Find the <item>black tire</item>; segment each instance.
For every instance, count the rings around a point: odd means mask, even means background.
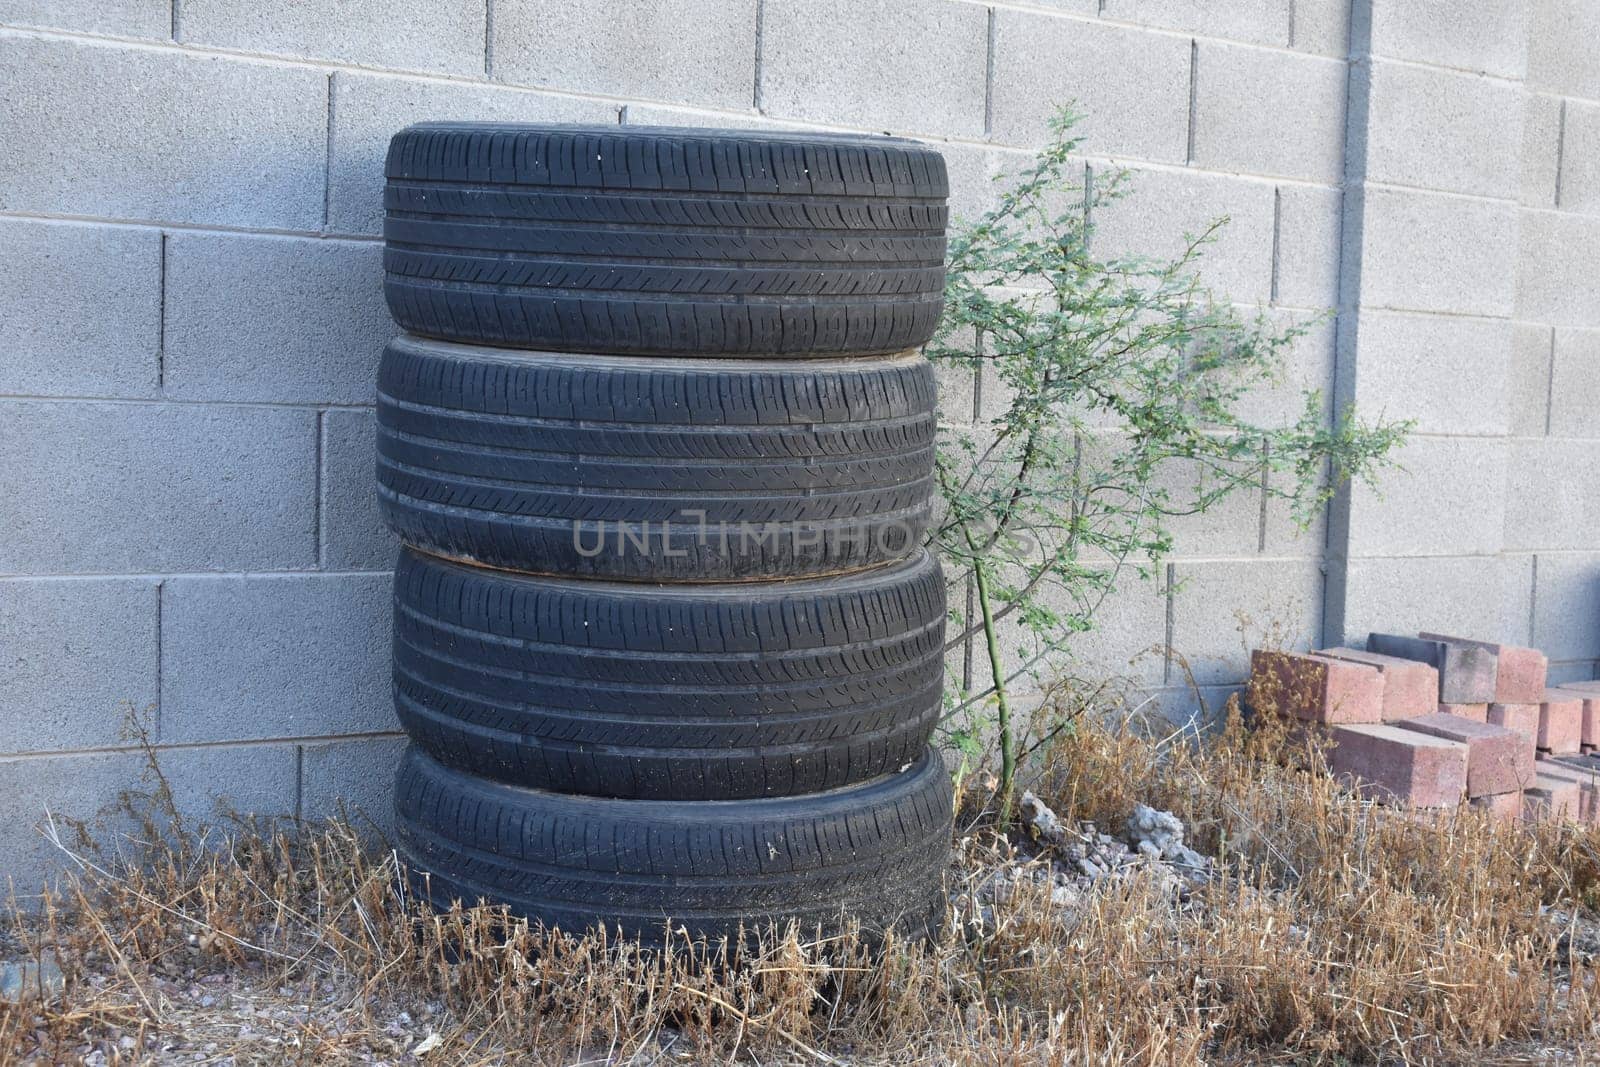
[[[408,331],[437,338],[524,348],[647,355],[788,356],[890,353],[916,347],[931,338],[942,309],[948,182],[939,152],[904,139],[822,134],[783,135],[728,130],[449,122],[414,125],[394,135],[386,160],[385,293],[393,316]]]
[[[395,578],[394,689],[398,718],[417,745],[454,768],[511,783],[575,794],[665,800],[714,800],[792,795],[830,789],[882,775],[916,759],[934,729],[941,709],[945,590],[937,559],[924,551],[901,563],[849,575],[786,583],[658,586],[532,577],[460,565],[403,549]]]
[[[742,362],[526,353],[401,337],[390,344],[382,360],[378,398],[378,482],[385,519],[405,542],[451,558],[535,573],[642,580],[707,581],[805,576],[858,569],[903,558],[919,546],[931,512],[937,391],[931,365],[916,355],[854,360]]]
[[[436,907],[502,903],[513,914],[574,935],[599,926],[648,942],[661,942],[668,926],[711,940],[772,923],[796,922],[803,932],[834,933],[851,917],[870,933],[896,927],[912,937],[933,933],[945,914],[942,885],[951,840],[952,786],[940,756],[926,748],[907,770],[843,789],[793,798],[686,803],[646,802],[571,796],[495,783],[450,769],[411,747],[403,757],[396,781],[396,835],[414,887]]]

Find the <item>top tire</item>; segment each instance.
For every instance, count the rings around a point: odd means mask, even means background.
[[[808,133],[795,135],[701,129],[448,122],[413,125],[394,135],[387,158],[385,292],[392,315],[407,331],[439,339],[524,348],[634,355],[692,355],[701,357],[875,355],[915,348],[932,337],[942,310],[948,181],[940,153],[904,139]]]

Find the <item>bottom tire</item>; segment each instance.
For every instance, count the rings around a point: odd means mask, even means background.
[[[415,890],[436,905],[502,903],[514,914],[573,935],[598,926],[657,944],[669,928],[712,940],[765,924],[795,921],[804,934],[838,932],[851,917],[870,935],[893,928],[911,937],[934,934],[945,912],[942,878],[949,854],[953,796],[948,772],[932,748],[902,772],[828,792],[795,797],[729,801],[644,801],[572,796],[495,783],[446,767],[411,746],[402,759],[396,782],[396,833]]]

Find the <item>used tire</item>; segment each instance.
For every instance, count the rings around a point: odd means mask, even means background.
[[[415,744],[451,767],[505,782],[568,793],[659,800],[712,800],[796,795],[864,781],[914,762],[931,735],[941,710],[945,589],[938,561],[924,550],[906,561],[850,575],[784,583],[649,585],[533,577],[465,566],[403,549],[395,577],[394,690],[398,717]]]
[[[378,397],[378,482],[385,519],[405,542],[451,558],[536,573],[652,580],[705,581],[802,576],[858,569],[902,558],[917,549],[929,519],[934,468],[936,388],[931,365],[917,355],[853,360],[742,362],[526,353],[401,337],[389,345],[382,360]]]
[[[512,913],[574,935],[598,926],[649,942],[660,942],[668,927],[712,940],[765,924],[795,921],[803,932],[835,933],[849,916],[871,933],[895,927],[912,936],[933,933],[943,916],[942,878],[950,847],[952,787],[941,758],[928,748],[906,770],[842,789],[793,798],[685,803],[657,803],[572,796],[491,782],[445,767],[412,746],[403,757],[396,781],[396,835],[416,890],[442,910],[453,902],[505,904]]]
[[[942,308],[948,182],[939,152],[903,139],[809,133],[792,135],[704,129],[448,122],[413,125],[394,135],[386,161],[385,292],[393,316],[406,330],[436,338],[524,348],[628,354],[764,357],[888,353],[918,346],[931,338]]]

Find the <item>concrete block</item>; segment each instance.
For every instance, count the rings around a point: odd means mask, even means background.
[[[165,582],[162,621],[162,736],[165,743],[331,735],[396,731],[390,696],[391,578],[387,575],[294,575],[176,577]]]
[[[379,510],[374,477],[376,464],[375,419],[371,409],[326,411],[322,416],[321,538],[323,567],[331,571],[392,570],[400,543],[384,524]]]
[[[1278,428],[1296,425],[1305,412],[1306,392],[1322,393],[1322,415],[1328,419],[1332,417],[1331,395],[1337,326],[1331,317],[1315,312],[1280,309],[1261,311],[1271,331],[1283,332],[1293,328],[1306,331],[1292,342],[1276,375],[1253,383],[1240,397],[1234,409],[1240,417],[1263,427]],[[1246,321],[1254,319],[1260,309],[1241,306],[1238,311]]]
[[[1276,304],[1311,309],[1331,308],[1338,303],[1340,246],[1342,221],[1342,194],[1339,189],[1296,186],[1281,186],[1277,191],[1278,223],[1277,233]]]
[[[1371,18],[1371,48],[1374,55],[1521,80],[1527,64],[1527,25],[1525,0],[1409,0],[1400,4],[1373,3]]]
[[[618,119],[622,125],[637,126],[701,126],[709,128],[807,131],[823,128],[819,123],[781,119],[751,110],[715,112],[646,101],[637,103],[631,102],[619,108]]]
[[[997,179],[1012,153],[954,143],[934,143],[945,160],[950,189],[948,201],[953,230],[963,223],[973,223],[996,205],[1002,192],[1010,186]]]
[[[1523,213],[1520,228],[1515,310],[1516,318],[1563,327],[1589,328],[1596,325],[1595,308],[1600,307],[1600,216],[1540,211]]]
[[[1553,658],[1560,660],[1588,660],[1600,646],[1600,553],[1545,553],[1539,556],[1536,579],[1532,643]]]
[[[1239,695],[1242,701],[1242,689],[1237,686],[1214,686],[1192,687],[1185,684],[1160,689],[1145,695],[1152,699],[1154,709],[1164,721],[1183,731],[1185,736],[1199,738],[1213,737],[1225,723],[1227,703],[1232,696]]]
[[[1327,507],[1323,507],[1312,516],[1308,526],[1296,519],[1291,503],[1285,498],[1269,495],[1266,501],[1266,507],[1263,555],[1287,559],[1324,559],[1327,547],[1328,525]],[[1271,479],[1272,483],[1283,487],[1286,492],[1292,476],[1286,473],[1275,473]]]
[[[1274,197],[1271,185],[1225,176],[1172,171],[1143,170],[1129,173],[1126,198],[1103,206],[1097,211],[1091,245],[1095,255],[1102,258],[1124,255],[1170,259],[1181,255],[1190,238],[1203,234],[1214,222],[1226,220],[1193,267],[1203,285],[1219,298],[1250,304],[1269,302],[1272,290]]]
[[[1246,705],[1258,713],[1323,724],[1378,723],[1382,718],[1385,675],[1373,665],[1312,655],[1258,649],[1251,652],[1251,670],[1245,698]]]
[[[1594,678],[1600,665],[1600,661],[1589,659],[1552,661],[1548,673],[1549,684],[1554,687],[1566,689],[1572,685],[1589,682]]]
[[[1350,486],[1351,510],[1348,549],[1351,556],[1394,556],[1492,554],[1500,550],[1506,519],[1505,491],[1508,473],[1508,447],[1503,439],[1424,437],[1410,437],[1392,453],[1399,468],[1386,471],[1377,490],[1361,482]]]
[[[0,393],[66,396],[149,396],[155,392],[159,375],[161,235],[154,229],[0,219],[0,243],[8,252],[0,261],[0,352]]]
[[[119,745],[129,708],[141,714],[156,703],[158,667],[156,582],[136,579],[12,579],[0,581],[0,753],[9,754]]]
[[[1197,44],[1195,86],[1194,162],[1208,168],[1296,178],[1336,185],[1342,178],[1347,65],[1337,60],[1203,41]]]
[[[122,797],[155,789],[143,753],[124,751],[76,755],[22,757],[0,760],[0,893],[13,888],[20,898],[34,894],[70,866],[70,861],[38,833],[48,809],[61,827],[64,843],[73,839],[63,820],[85,820],[92,837],[108,851],[137,859],[141,842],[127,818],[114,812]],[[255,813],[267,816],[292,814],[295,794],[295,753],[293,745],[250,745],[161,750],[158,764],[171,790],[175,807],[190,829],[206,824],[221,825],[229,813]]]
[[[168,239],[166,346],[166,394],[174,398],[207,400],[361,404],[373,403],[377,367],[385,343],[397,332],[383,299],[382,244],[375,242],[226,234],[174,233]]]
[[[1557,202],[1561,210],[1589,214],[1600,214],[1600,102],[1565,100],[1564,121],[1562,133]]]
[[[1172,645],[1200,685],[1241,684],[1248,676],[1250,651],[1261,646],[1303,651],[1319,643],[1321,592],[1320,562],[1313,560],[1180,561],[1172,566],[1178,584],[1173,594]],[[1173,682],[1187,680],[1175,662]]]
[[[1468,797],[1475,797],[1513,792],[1532,784],[1534,777],[1534,755],[1521,735],[1505,728],[1476,722],[1446,714],[1436,713],[1400,723],[1401,728],[1457,742],[1467,748],[1466,784]]]
[[[1366,150],[1368,180],[1492,197],[1517,197],[1521,179],[1521,122],[1524,100],[1520,85],[1486,79],[1481,76],[1377,60],[1372,63]]]
[[[1479,723],[1487,723],[1488,703],[1448,703],[1440,702],[1437,707],[1438,713],[1449,715]]]
[[[1547,657],[1536,648],[1490,642],[1433,632],[1421,632],[1419,638],[1479,648],[1496,656],[1496,669],[1495,700],[1506,703],[1539,702],[1546,691]]]
[[[1492,725],[1500,726],[1516,733],[1521,736],[1529,747],[1536,747],[1538,743],[1540,724],[1540,712],[1538,703],[1491,703],[1488,708],[1487,722]]]
[[[1094,627],[1069,639],[1066,659],[1041,661],[1041,676],[1074,676],[1097,683],[1112,679],[1150,687],[1162,684],[1166,673],[1164,646],[1166,599],[1158,583],[1141,578],[1129,568],[1120,577],[1114,591],[1101,598],[1090,592],[1080,602],[1061,589],[1049,589],[1042,598],[1046,606],[1067,618],[1090,611]],[[1037,649],[1025,638],[1022,627],[1002,623],[1003,651],[1012,671],[1024,665]],[[977,680],[980,688],[985,686],[986,665],[981,637],[977,643]]]
[[[1200,512],[1168,516],[1164,521],[1172,540],[1171,559],[1230,557],[1251,557],[1259,555],[1260,531],[1263,499],[1259,481],[1247,484],[1230,490]],[[1174,459],[1163,465],[1155,486],[1170,493],[1168,508],[1181,511],[1196,507],[1204,494],[1225,491],[1226,480],[1194,461]]]
[[[1517,322],[1513,324],[1510,366],[1507,373],[1508,383],[1507,404],[1508,432],[1515,437],[1543,437],[1551,416],[1552,357],[1555,346],[1555,333],[1551,328],[1537,324]],[[1575,383],[1581,396],[1585,383]]]
[[[1319,656],[1359,663],[1374,667],[1384,676],[1382,721],[1391,722],[1438,714],[1439,674],[1437,669],[1429,663],[1362,650],[1333,647],[1318,651]]]
[[[1060,106],[1073,100],[1086,117],[1077,129],[1085,139],[1085,152],[1161,162],[1182,162],[1187,158],[1190,42],[1180,37],[996,8],[992,119],[992,133],[997,142],[1032,147],[1048,139],[1048,121]]]
[[[1538,93],[1525,93],[1524,98],[1521,159],[1522,177],[1521,204],[1530,207],[1548,208],[1555,206],[1559,171],[1558,154],[1561,138],[1561,116],[1562,102],[1560,98]]]
[[[1373,310],[1359,312],[1359,351],[1354,394],[1357,409],[1370,418],[1380,415],[1391,420],[1415,419],[1415,434],[1505,436],[1508,420],[1507,379],[1514,334],[1509,320],[1454,316],[1443,316]]]
[[[517,84],[554,88],[566,91],[697,104],[714,107],[752,107],[755,89],[757,42],[757,0],[665,0],[645,4],[614,0],[572,3],[561,0],[496,0],[492,22],[492,73],[495,78]]]
[[[934,369],[938,392],[939,418],[941,425],[966,428],[972,425],[976,407],[975,386],[976,369],[945,361],[935,361]]]
[[[1559,329],[1554,332],[1553,364],[1550,380],[1549,433],[1556,438],[1600,439],[1600,373],[1600,329],[1579,330]],[[1600,325],[1600,315],[1595,320]]]
[[[1581,696],[1569,696],[1560,692],[1547,690],[1539,706],[1538,747],[1543,751],[1560,755],[1573,755],[1580,751],[1583,743],[1584,701]]]
[[[1467,746],[1456,742],[1385,724],[1335,726],[1331,732],[1334,745],[1327,756],[1331,772],[1349,780],[1361,796],[1410,807],[1453,807],[1465,800],[1467,785]]]
[[[1498,660],[1494,654],[1476,646],[1385,633],[1373,632],[1367,636],[1367,650],[1388,656],[1426,663],[1437,669],[1440,684],[1439,701],[1446,703],[1474,704],[1492,702],[1495,698]]]
[[[762,110],[771,115],[888,132],[975,137],[983,136],[988,45],[988,16],[984,8],[963,4],[930,5],[912,0],[883,0],[869,5],[843,0],[766,0],[762,14],[760,96]]]
[[[618,104],[503,87],[340,71],[333,78],[333,130],[328,145],[328,227],[338,233],[379,234],[382,228],[384,163],[391,137],[402,128],[415,122],[457,119],[467,116],[480,121],[563,122],[613,124],[617,122]]]
[[[0,202],[10,211],[312,230],[321,226],[327,130],[327,76],[323,71],[161,50],[134,49],[83,40],[7,37],[0,41],[0,83],[16,87],[0,112],[0,143],[34,146],[11,166],[0,168]]]
[[[462,75],[481,75],[485,68],[485,24],[488,6],[478,0],[432,0],[396,3],[391,0],[343,0],[334,6],[291,0],[182,0],[177,21],[179,39],[184,43],[374,67],[388,67]]]
[[[1295,49],[1342,59],[1349,55],[1350,0],[1296,0],[1292,5],[1291,46]]]
[[[387,838],[393,825],[393,787],[396,769],[406,745],[405,737],[379,737],[309,743],[301,746],[301,816],[311,821],[345,817],[356,830]]]
[[[1529,6],[1530,27],[1528,36],[1526,77],[1529,87],[1600,101],[1600,9],[1589,0],[1540,0]]]
[[[1579,705],[1580,733],[1580,744],[1586,748],[1600,746],[1600,686],[1585,688],[1583,682],[1558,685],[1547,692],[1547,696],[1553,695],[1565,700],[1576,701]]]
[[[1595,447],[1593,441],[1535,438],[1512,440],[1504,536],[1505,547],[1510,550],[1582,550],[1594,546],[1600,514],[1600,468],[1594,463]]]
[[[1262,501],[1258,478],[1252,474],[1247,484],[1229,489],[1229,481],[1206,464],[1174,456],[1162,462],[1155,470],[1150,488],[1151,503],[1169,512],[1162,520],[1172,541],[1171,558],[1195,558],[1255,556],[1258,552]],[[1127,435],[1119,432],[1089,430],[1079,437],[1079,461],[1083,472],[1107,471],[1129,447]],[[1195,510],[1206,496],[1226,492],[1202,511]]]
[[[1104,0],[1101,13],[1105,18],[1241,41],[1284,47],[1290,44],[1292,17],[1289,5],[1273,0]]]
[[[7,536],[0,544],[0,573],[135,573],[300,567],[314,565],[315,413],[309,410],[175,404],[0,401],[0,499],[11,500]]]
[[[1385,188],[1366,187],[1360,196],[1364,219],[1360,296],[1363,306],[1501,317],[1512,314],[1516,271],[1508,270],[1505,250],[1516,245],[1519,218],[1515,205]]]
[[[1336,612],[1329,620],[1326,639],[1350,643],[1364,640],[1369,631],[1416,630],[1431,627],[1446,627],[1464,632],[1502,634],[1509,639],[1524,640],[1527,632],[1532,590],[1531,557],[1477,556],[1401,557],[1349,560],[1338,583]],[[1488,697],[1460,701],[1481,702]]]
[[[0,24],[123,36],[168,38],[171,31],[170,0],[0,0]]]

